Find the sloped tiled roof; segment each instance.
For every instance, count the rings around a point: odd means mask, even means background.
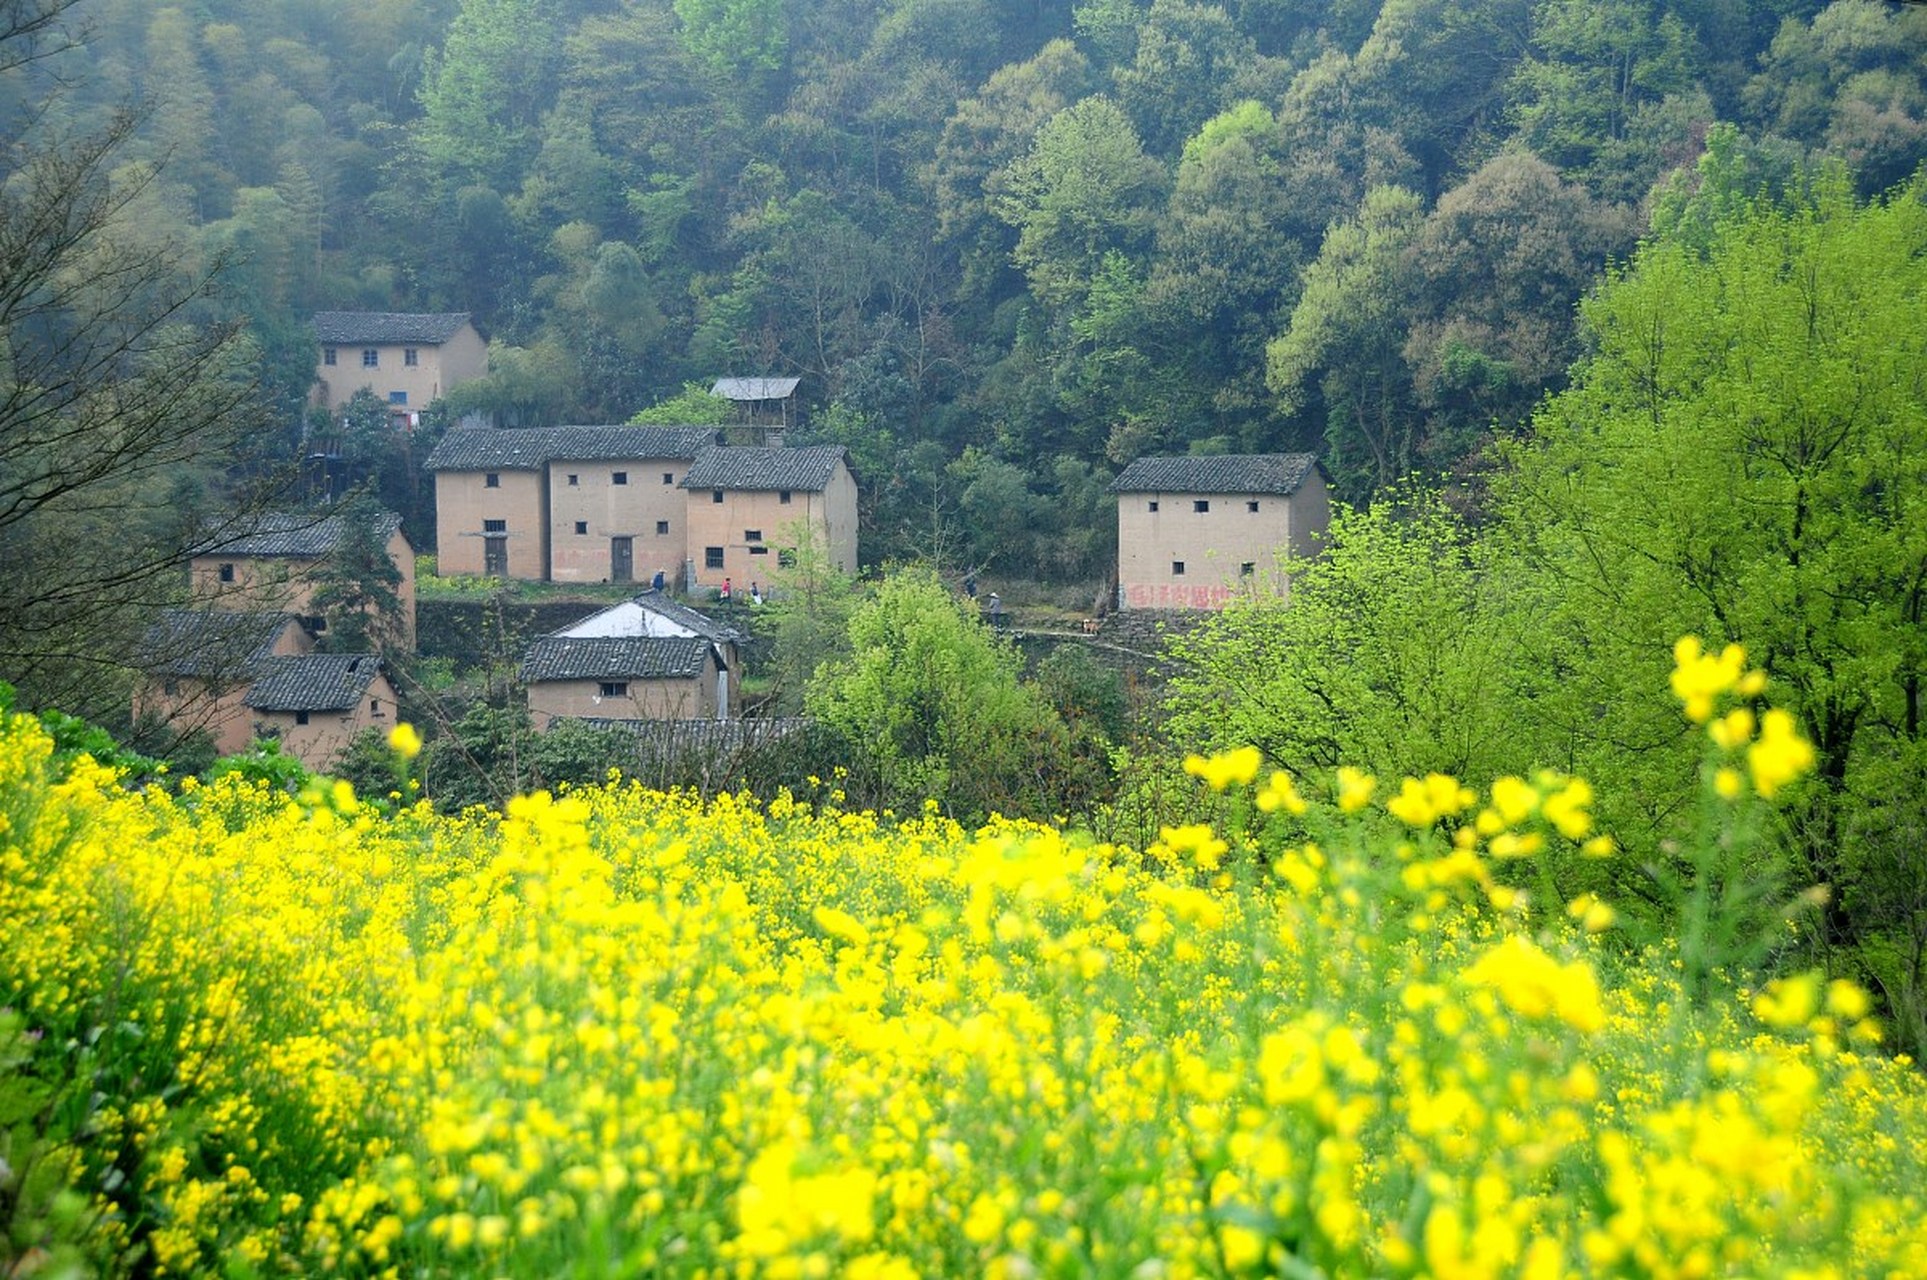
[[[625,635],[623,627],[638,625],[644,621],[630,611],[643,610],[656,615],[682,630],[719,643],[740,642],[747,638],[741,631],[673,600],[651,587],[622,603],[589,614],[551,634],[559,638],[584,638]]]
[[[451,339],[470,318],[470,313],[317,312],[313,318],[317,340],[324,344],[409,344],[438,345]]]
[[[218,555],[311,558],[330,554],[347,527],[347,517],[340,513],[322,515],[318,513],[278,512],[235,523],[210,522],[202,542],[189,552],[196,556]],[[376,539],[384,543],[400,528],[401,517],[388,511],[375,514]]]
[[[525,429],[472,428],[449,431],[431,452],[423,467],[429,471],[502,470],[536,470],[553,461],[688,460],[715,444],[714,427],[610,426],[576,425]]]
[[[781,400],[789,397],[800,383],[801,378],[719,378],[710,390],[712,395],[732,401],[752,401]]]
[[[1138,458],[1127,466],[1110,487],[1117,493],[1166,493],[1293,494],[1318,463],[1315,455],[1308,453],[1283,454],[1158,457]]]
[[[728,489],[758,491],[787,490],[817,492],[826,489],[838,462],[846,458],[846,451],[841,445],[821,445],[795,448],[719,447],[707,450],[695,459],[681,485],[687,489]]]
[[[357,705],[380,670],[380,659],[374,654],[313,654],[300,656],[268,658],[261,663],[262,672],[244,698],[244,704],[253,709],[273,712],[350,710]]]
[[[611,680],[685,678],[700,675],[713,644],[701,637],[677,638],[571,638],[550,636],[537,639],[526,652],[521,669],[521,679],[528,684],[558,680]]]
[[[141,647],[142,663],[152,676],[240,680],[254,676],[285,627],[295,624],[295,619],[284,613],[169,609],[144,634]]]

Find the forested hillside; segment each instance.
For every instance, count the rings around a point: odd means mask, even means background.
[[[95,128],[128,99],[143,113],[112,165],[122,184],[160,167],[130,213],[148,235],[184,238],[196,261],[227,263],[212,313],[243,318],[260,345],[281,435],[256,444],[292,454],[312,365],[308,317],[317,309],[468,310],[492,340],[495,374],[468,397],[506,422],[615,421],[719,374],[799,374],[814,433],[850,445],[865,487],[866,555],[944,554],[1070,580],[1106,573],[1113,527],[1102,485],[1116,464],[1147,451],[1317,449],[1342,495],[1358,499],[1408,469],[1462,470],[1561,379],[1576,354],[1573,305],[1610,259],[1629,253],[1655,211],[1687,193],[1709,141],[1725,148],[1728,175],[1747,192],[1796,182],[1819,157],[1838,157],[1867,195],[1907,177],[1927,151],[1927,10],[1871,1],[1235,0],[1223,6],[1178,0],[426,0],[81,0],[91,39],[0,78],[7,118],[44,104],[40,135]]]

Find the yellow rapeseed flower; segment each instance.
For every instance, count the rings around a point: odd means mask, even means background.
[[[1214,791],[1223,791],[1232,784],[1247,785],[1255,779],[1262,763],[1262,755],[1256,747],[1244,746],[1207,758],[1194,754],[1187,757],[1184,762],[1186,772],[1203,778]]]
[[[395,725],[388,735],[389,746],[405,759],[413,759],[422,751],[423,743],[419,733],[411,723],[401,722]]]
[[[1762,797],[1770,798],[1780,789],[1810,770],[1815,759],[1812,747],[1800,734],[1791,715],[1782,709],[1774,708],[1766,712],[1762,718],[1759,738],[1748,748],[1747,759],[1754,785]]]

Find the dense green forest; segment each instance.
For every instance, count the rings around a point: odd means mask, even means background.
[[[139,114],[100,177],[137,192],[122,217],[196,266],[220,264],[219,287],[194,313],[242,322],[257,345],[275,414],[249,441],[262,459],[294,455],[313,361],[308,319],[316,309],[470,310],[492,342],[493,375],[463,398],[504,422],[617,421],[719,374],[800,374],[812,434],[850,446],[863,484],[867,558],[924,556],[1079,582],[1108,574],[1114,525],[1104,485],[1115,466],[1147,451],[1316,449],[1342,495],[1360,501],[1411,468],[1469,477],[1578,356],[1573,306],[1610,260],[1629,254],[1656,214],[1690,196],[1708,146],[1722,147],[1734,182],[1779,191],[1834,156],[1867,195],[1906,179],[1927,151],[1927,11],[1874,1],[1240,0],[1090,0],[269,0],[82,0],[65,14],[88,38],[0,78],[0,106],[16,139],[83,136],[130,104]],[[15,18],[66,4],[13,0]]]

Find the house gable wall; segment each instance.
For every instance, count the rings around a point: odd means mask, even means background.
[[[485,574],[486,521],[504,520],[509,578],[541,581],[547,578],[549,551],[548,488],[543,470],[503,470],[493,472],[500,480],[497,488],[486,487],[486,471],[441,471],[436,473],[437,576]]]
[[[617,461],[555,460],[548,468],[550,577],[557,582],[608,582],[612,573],[612,538],[624,536],[632,538],[634,581],[647,584],[660,569],[668,581],[675,581],[687,554],[685,492],[678,487],[690,464],[687,459],[642,459]],[[617,485],[612,479],[617,472],[626,473],[627,484]],[[668,524],[668,533],[657,533],[661,523]],[[586,526],[586,532],[576,532],[578,522]]]
[[[688,553],[692,587],[719,588],[727,577],[737,591],[748,592],[753,584],[769,584],[779,564],[781,551],[795,546],[794,527],[801,521],[826,548],[833,564],[844,573],[855,574],[857,563],[856,484],[848,468],[839,462],[823,492],[792,490],[787,504],[779,491],[723,490],[723,502],[717,503],[712,489],[687,490]],[[722,548],[722,567],[712,567],[707,559],[709,548]],[[758,541],[747,538],[750,531],[762,535]]]
[[[358,389],[369,388],[395,412],[419,411],[462,383],[484,375],[487,369],[486,345],[471,323],[465,323],[445,343],[389,343],[323,344],[317,352],[316,374],[321,400],[332,410],[340,410]],[[376,366],[371,368],[363,364],[363,352],[370,350],[376,353]],[[416,352],[417,364],[406,365],[406,351],[412,348]],[[332,345],[337,362],[328,366],[325,355]],[[405,399],[396,402],[392,393],[401,393]]]
[[[399,712],[395,690],[385,675],[377,674],[354,708],[346,711],[310,711],[307,725],[300,724],[298,712],[249,710],[253,736],[278,736],[283,751],[298,758],[309,770],[324,771],[332,766],[355,734],[370,726],[386,732],[398,722]]]
[[[1324,479],[1314,471],[1292,495],[1224,493],[1125,493],[1118,495],[1120,595],[1124,608],[1219,609],[1244,590],[1285,597],[1290,583],[1277,562],[1285,550],[1302,557],[1314,554],[1330,517]],[[1205,512],[1195,509],[1198,502],[1209,504]]]
[[[627,681],[627,695],[616,697],[602,697],[600,680],[544,681],[530,684],[527,691],[531,722],[536,731],[544,730],[557,718],[598,718],[624,720],[687,719],[713,719],[717,717],[717,667],[713,655],[705,663],[700,677]],[[732,678],[732,700],[736,681]]]

